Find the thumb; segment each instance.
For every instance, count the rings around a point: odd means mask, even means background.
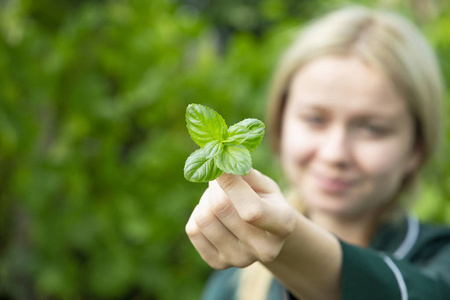
[[[255,169],[252,168],[249,173],[249,174],[242,176],[242,177],[253,190],[258,193],[271,193],[280,192],[280,189],[277,183],[269,177],[263,174],[259,171]]]
[[[217,182],[224,192],[228,194],[237,191],[242,192],[242,189],[246,190],[250,189],[256,193],[270,193],[281,192],[276,182],[267,176],[263,174],[257,170],[252,168],[248,174],[243,176],[226,173],[223,173],[220,177],[216,179]]]
[[[225,192],[228,197],[233,204],[242,220],[269,232],[280,235],[286,235],[289,231],[286,225],[293,223],[285,221],[291,219],[291,208],[287,209],[288,205],[279,205],[279,201],[265,201],[262,194],[268,194],[275,193],[279,191],[278,185],[272,180],[258,171],[252,169],[248,175],[242,176],[224,173],[216,180],[221,189]],[[284,199],[280,193],[281,199]]]
[[[253,211],[261,212],[261,198],[251,186],[244,180],[242,176],[233,174],[223,173],[220,177],[216,179],[217,183],[223,191],[228,197],[235,207],[239,214],[243,219],[247,219],[246,215],[250,212],[255,212]]]
[[[242,176],[229,173],[223,173],[221,176],[216,179],[216,181],[222,190],[229,196],[230,192],[232,194],[237,194],[242,193],[243,190],[247,192],[251,189],[248,184],[244,181]]]

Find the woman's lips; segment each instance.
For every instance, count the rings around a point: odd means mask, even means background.
[[[341,193],[346,191],[351,188],[354,184],[356,180],[349,180],[336,177],[335,178],[317,174],[315,174],[316,181],[318,184],[319,188],[326,192],[331,193]]]

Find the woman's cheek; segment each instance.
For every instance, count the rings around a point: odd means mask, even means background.
[[[314,137],[307,133],[305,130],[298,126],[291,126],[288,130],[284,130],[281,142],[281,159],[284,169],[290,180],[296,180],[303,167],[307,164],[308,161],[311,157],[315,147],[316,142]]]
[[[285,123],[283,127],[284,128],[282,133],[281,140],[280,157],[283,169],[288,178],[291,183],[295,177],[295,171],[297,162],[297,148],[295,136],[293,133],[294,132],[289,125]]]
[[[379,145],[371,145],[363,146],[358,148],[358,161],[361,168],[367,173],[375,175],[383,176],[390,173],[399,171],[403,168],[403,164],[405,160],[405,151],[404,147],[395,143],[388,143],[384,144],[380,143]]]

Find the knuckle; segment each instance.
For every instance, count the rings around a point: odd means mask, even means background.
[[[250,223],[255,223],[262,219],[263,215],[263,209],[261,205],[256,203],[255,203],[251,205],[246,209],[246,210],[241,213],[241,217],[245,222]]]
[[[223,191],[226,192],[232,189],[233,187],[234,179],[232,175],[224,173],[220,178],[219,176],[218,182]]]
[[[235,249],[237,251],[232,251],[228,252],[226,256],[224,256],[225,260],[229,262],[229,266],[231,266],[239,268],[243,268],[248,266],[257,260],[253,253],[252,253],[246,249],[242,249],[239,251]]]
[[[217,197],[219,198],[212,201],[211,209],[216,216],[225,217],[231,215],[234,209],[233,205],[232,204],[227,197]]]
[[[273,237],[268,237],[268,238],[256,240],[252,243],[251,248],[256,260],[262,263],[269,263],[274,261],[278,257],[281,247],[280,240],[276,239],[274,241]]]
[[[214,259],[211,260],[207,263],[213,268],[219,270],[223,270],[228,268],[232,266],[224,260],[219,256]]]
[[[206,228],[214,222],[214,216],[205,209],[200,209],[194,216],[194,220],[197,226],[200,230]]]
[[[189,223],[187,225],[186,223],[185,230],[186,234],[191,238],[193,238],[199,235],[200,235],[201,231],[200,230],[195,224]]]
[[[288,211],[286,214],[286,217],[284,218],[285,222],[283,222],[283,225],[279,234],[279,236],[285,238],[291,235],[292,233],[295,229],[296,222],[295,221],[295,216],[290,212],[292,211]]]
[[[268,263],[272,262],[277,258],[279,251],[272,247],[270,247],[263,250],[258,250],[257,253],[258,260],[262,263]]]

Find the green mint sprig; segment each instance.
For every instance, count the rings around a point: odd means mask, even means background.
[[[186,110],[186,122],[189,133],[193,141],[202,148],[193,152],[187,159],[184,168],[184,175],[187,180],[194,182],[206,182],[211,181],[219,177],[223,172],[239,175],[245,175],[249,173],[252,163],[250,152],[254,150],[260,143],[263,138],[265,131],[264,123],[257,119],[246,119],[233,125],[228,128],[222,116],[212,109],[202,105],[196,104],[189,104]]]

